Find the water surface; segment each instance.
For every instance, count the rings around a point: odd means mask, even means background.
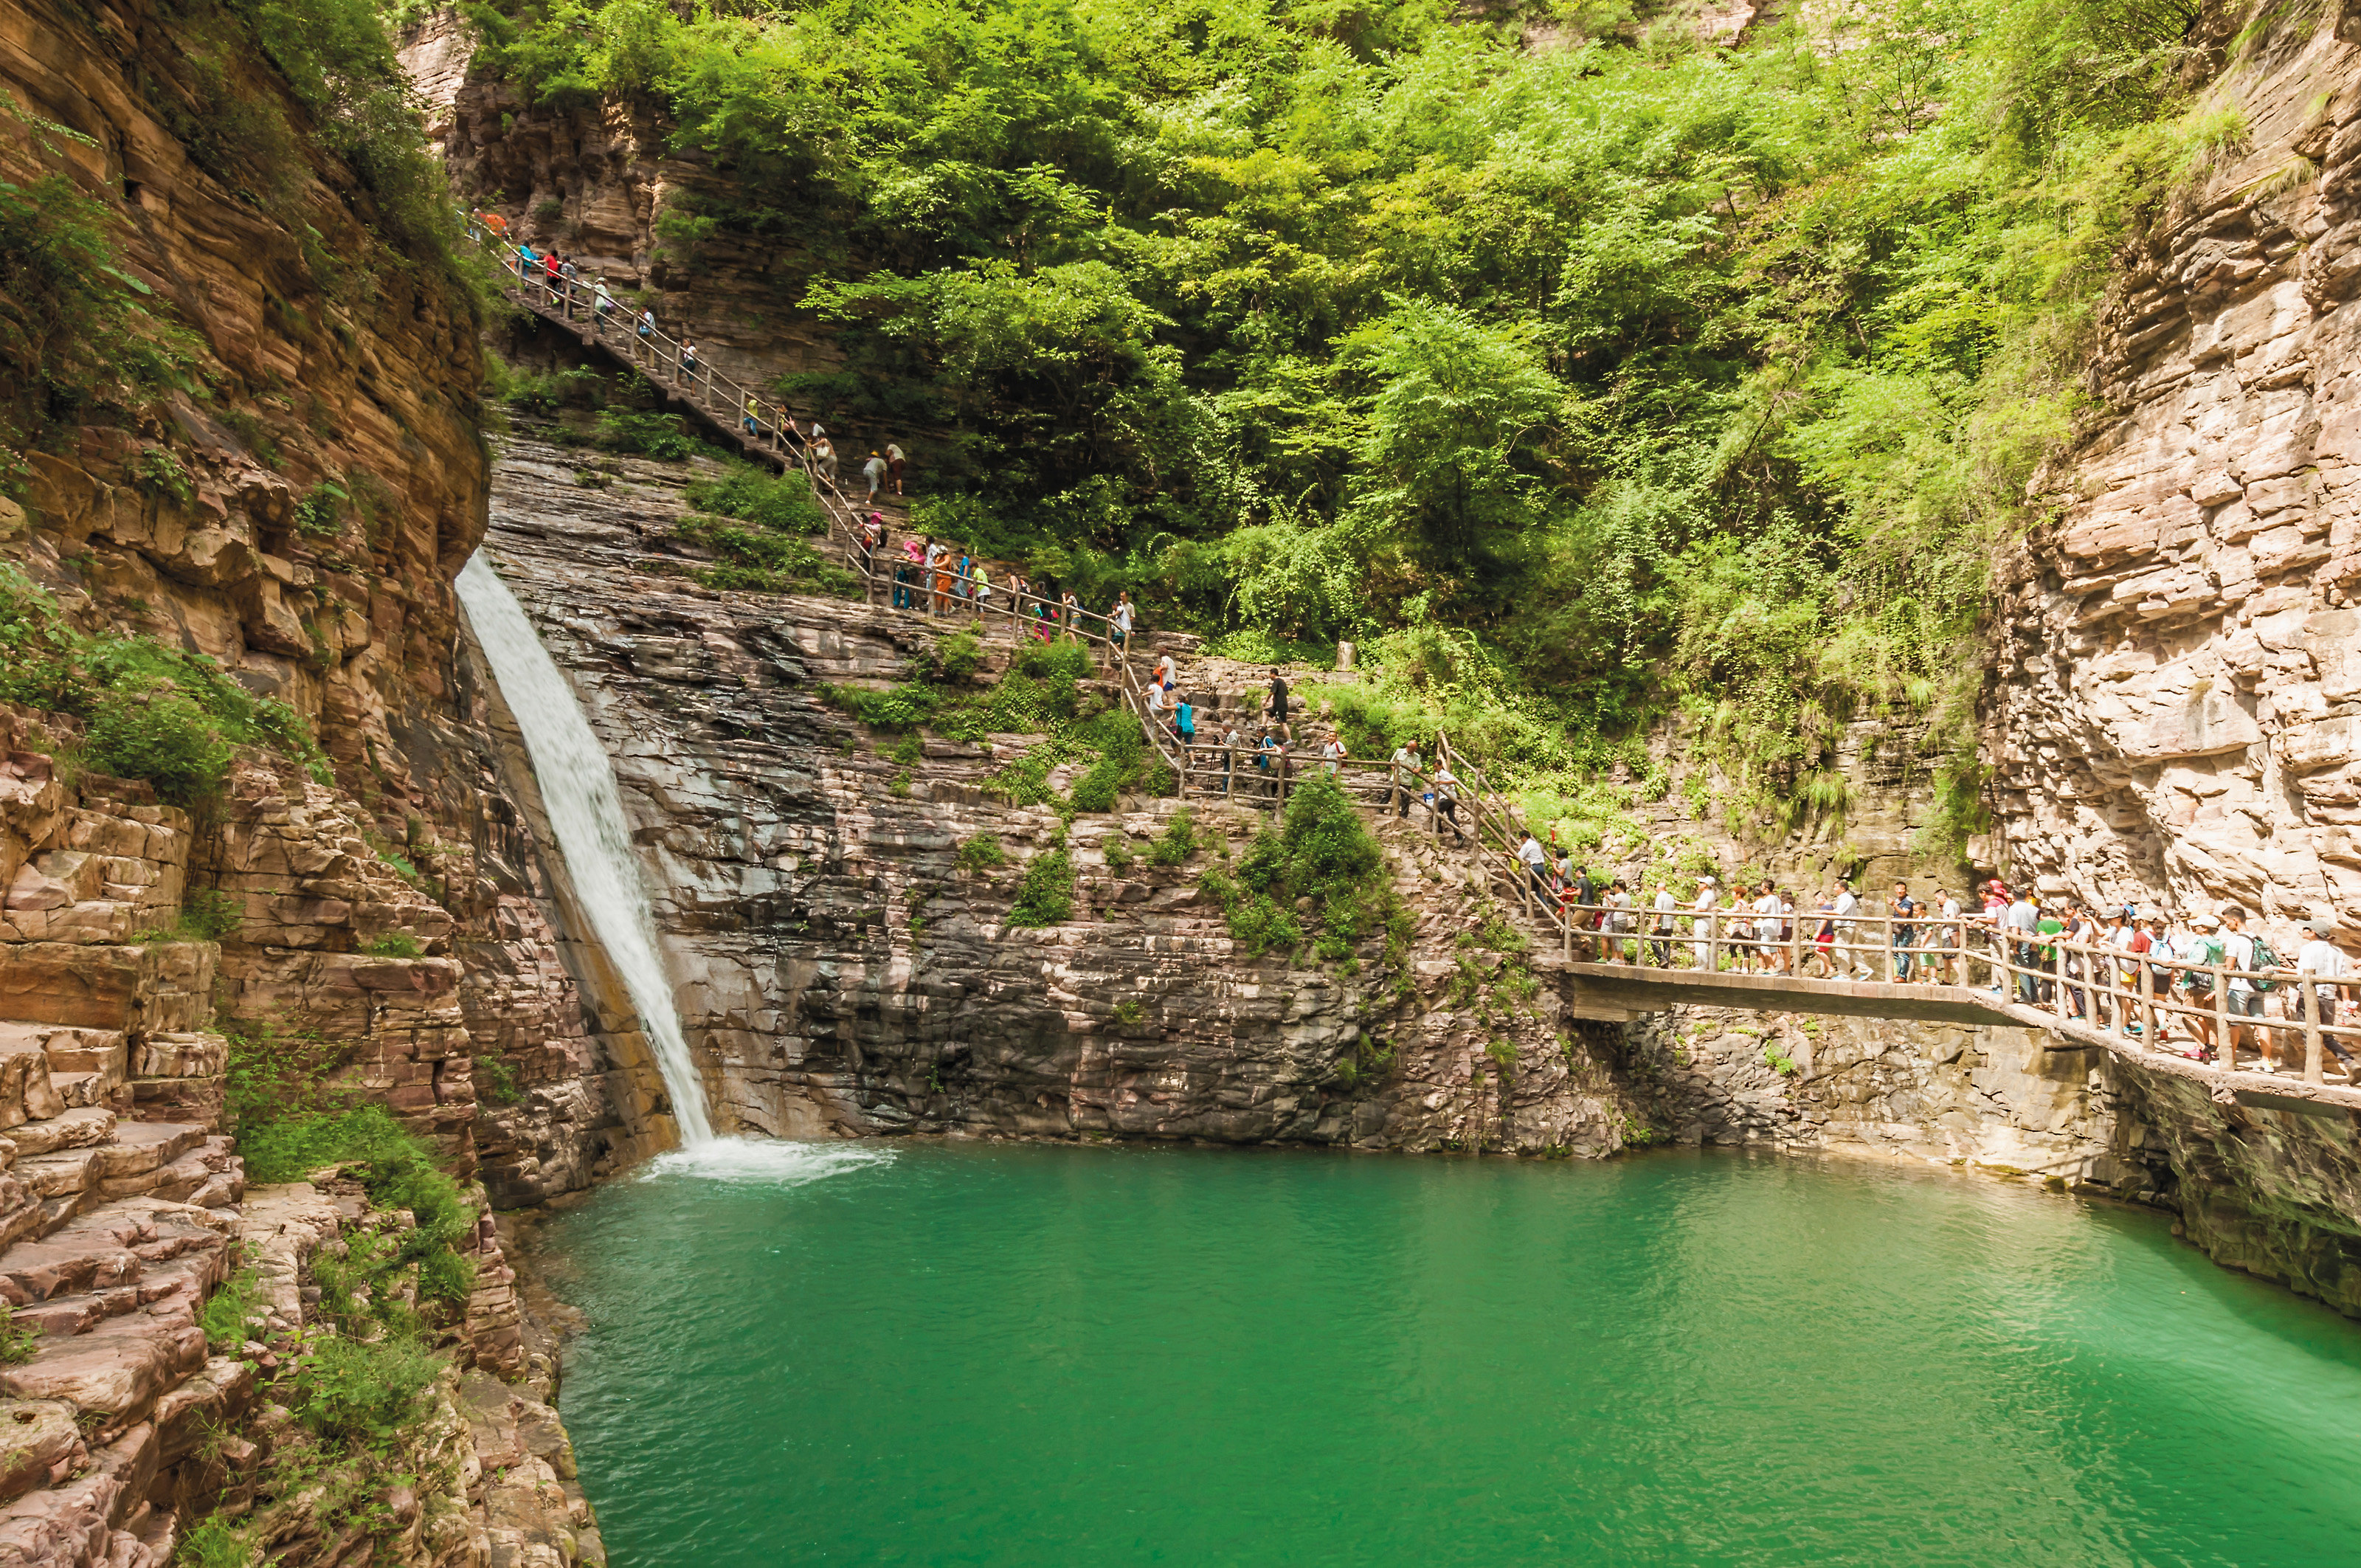
[[[675,1159],[553,1222],[544,1266],[593,1326],[571,1345],[563,1408],[615,1563],[635,1568],[775,1568],[775,1564],[1390,1563],[2325,1564],[2361,1562],[2361,1332],[2329,1311],[2206,1263],[2152,1215],[2081,1203],[1985,1177],[1730,1155],[1663,1154],[1594,1165],[1182,1148],[794,1146],[754,1160]]]

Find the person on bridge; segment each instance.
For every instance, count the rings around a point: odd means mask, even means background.
[[[1606,935],[1605,956],[1609,961],[1628,964],[1634,960],[1631,938],[1637,926],[1632,897],[1625,880],[1620,877],[1611,882],[1606,899],[1608,908],[1602,927]]]
[[[2277,1043],[2272,1030],[2235,1021],[2264,1015],[2265,992],[2272,982],[2257,972],[2276,967],[2275,962],[2267,960],[2268,944],[2258,945],[2259,938],[2246,931],[2246,913],[2241,905],[2230,905],[2222,911],[2222,945],[2229,975],[2223,992],[2226,1013],[2232,1020],[2229,1043],[2232,1049],[2251,1048],[2262,1057],[2257,1070],[2271,1072],[2279,1070]]]
[[[892,483],[895,494],[898,499],[904,495],[904,476],[906,465],[906,458],[903,449],[895,444],[889,443],[884,453],[888,474]]]
[[[1753,923],[1763,970],[1774,974],[1785,973],[1787,955],[1786,936],[1781,917],[1783,914],[1781,895],[1770,882],[1765,881],[1752,907],[1756,917]]]
[[[2328,938],[2332,929],[2326,922],[2313,919],[2298,927],[2301,939],[2293,971],[2299,979],[2292,1000],[2294,1010],[2291,1015],[2299,1021],[2308,1021],[2308,1011],[2316,1013],[2325,1053],[2333,1053],[2349,1079],[2356,1078],[2354,1054],[2325,1031],[2336,1021],[2339,1002],[2350,1000],[2349,988],[2340,983],[2348,971],[2345,955]]]
[[[2186,1004],[2202,1011],[2182,1017],[2199,1045],[2198,1060],[2212,1058],[2220,1050],[2213,1014],[2215,989],[2213,976],[2206,970],[2224,960],[2224,948],[2217,935],[2219,923],[2213,916],[2199,914],[2183,916],[2183,933],[2175,944],[2174,956],[2183,966],[2180,985]]]
[[[1690,906],[1692,914],[1692,948],[1696,968],[1709,970],[1712,961],[1712,935],[1715,923],[1711,916],[1719,903],[1718,880],[1708,874],[1699,878],[1697,893]]]
[[[862,466],[862,475],[867,486],[865,504],[873,504],[886,478],[887,467],[885,461],[878,452],[873,450]]]
[[[2037,1005],[2039,994],[2037,976],[2030,971],[2039,967],[2038,946],[2031,939],[2038,933],[2040,913],[2029,892],[2018,894],[2004,913],[2001,921],[2019,971],[2016,976],[2016,999],[2024,1005]]]
[[[1889,916],[1894,918],[1890,937],[1892,975],[1895,981],[1907,983],[1913,977],[1913,957],[1919,930],[1907,919],[1917,912],[1917,904],[1909,894],[1906,883],[1897,881],[1893,885],[1888,906]]]

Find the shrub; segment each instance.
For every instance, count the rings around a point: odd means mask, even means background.
[[[473,1059],[473,1077],[479,1099],[497,1105],[511,1105],[520,1102],[524,1097],[524,1091],[512,1066],[503,1059],[493,1057],[478,1057]]]
[[[203,890],[188,895],[179,919],[176,934],[182,938],[219,942],[235,934],[243,925],[243,905],[235,896],[218,890]]]
[[[144,493],[174,500],[185,506],[194,498],[193,482],[176,455],[167,448],[148,447],[141,450],[132,462],[130,473],[134,486]]]
[[[1060,924],[1070,918],[1072,911],[1074,875],[1071,854],[1063,848],[1037,853],[1028,862],[1008,920],[1010,927],[1047,927]]]
[[[609,407],[599,410],[594,427],[593,441],[602,448],[620,453],[639,454],[666,461],[683,461],[697,455],[715,455],[715,449],[690,433],[680,416],[660,412],[640,412]]]
[[[781,475],[741,462],[731,462],[721,478],[695,481],[686,488],[687,502],[697,510],[741,521],[768,532],[797,537],[817,536],[827,532],[828,517],[812,497],[808,482],[798,473]]]
[[[199,1522],[182,1532],[171,1561],[172,1568],[252,1568],[258,1553],[256,1546],[245,1538],[231,1521],[216,1514]]]
[[[1274,948],[1291,951],[1301,941],[1304,928],[1294,912],[1299,900],[1310,899],[1312,928],[1321,936],[1320,957],[1341,957],[1338,947],[1380,928],[1392,936],[1404,921],[1378,846],[1334,778],[1323,772],[1312,774],[1290,799],[1282,824],[1259,832],[1238,861],[1235,874],[1212,867],[1198,883],[1226,907],[1232,938],[1246,945],[1249,958]],[[1389,962],[1399,962],[1398,938],[1389,946]]]
[[[335,484],[324,481],[312,488],[295,508],[298,532],[308,538],[328,538],[335,536],[341,531],[341,508],[349,498],[347,492]]]
[[[234,749],[207,712],[193,699],[169,686],[113,690],[104,695],[89,718],[86,760],[99,772],[152,783],[161,796],[186,806],[218,793]]]
[[[362,945],[359,949],[361,955],[379,958],[416,959],[424,957],[425,948],[416,938],[407,933],[394,932],[382,935]]]
[[[45,1335],[39,1331],[17,1325],[13,1321],[13,1310],[5,1301],[0,1301],[0,1365],[20,1365],[34,1359]]]
[[[210,1349],[216,1354],[229,1354],[253,1336],[247,1320],[256,1312],[260,1300],[259,1274],[251,1265],[232,1276],[207,1299],[198,1313],[197,1323],[204,1331]]]
[[[370,1344],[339,1337],[320,1341],[308,1355],[295,1387],[292,1406],[302,1422],[324,1442],[366,1446],[393,1442],[423,1403],[442,1364],[420,1344],[396,1337]]]
[[[1176,812],[1165,829],[1151,844],[1148,853],[1152,864],[1161,867],[1176,867],[1184,863],[1197,849],[1191,816],[1185,807]]]
[[[1104,856],[1109,867],[1119,873],[1129,870],[1137,857],[1126,838],[1119,832],[1107,839]]]
[[[988,834],[979,833],[960,843],[958,853],[958,863],[961,869],[972,872],[982,872],[1005,864],[1006,856],[999,841]]]
[[[946,640],[935,650],[932,659],[933,673],[936,678],[953,683],[962,683],[971,679],[982,666],[984,652],[973,632],[963,630]]]

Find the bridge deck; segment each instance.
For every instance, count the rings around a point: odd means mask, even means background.
[[[2261,1108],[2339,1116],[2361,1113],[2361,1086],[2308,1084],[2293,1074],[2223,1069],[2038,1007],[2020,1004],[1989,990],[1957,985],[1821,980],[1778,975],[1724,973],[1577,960],[1552,966],[1574,980],[1566,1000],[1574,1015],[1616,1021],[1681,1005],[2015,1026],[2043,1030],[2079,1046],[2102,1047],[2147,1069],[2202,1083],[2216,1101]]]

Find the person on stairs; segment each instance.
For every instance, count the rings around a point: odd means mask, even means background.
[[[699,367],[696,347],[691,340],[683,338],[675,371],[676,382],[694,388]]]
[[[1112,617],[1112,640],[1118,648],[1127,648],[1133,624],[1135,611],[1126,591],[1119,591],[1117,601]]]
[[[1266,711],[1271,722],[1283,724],[1287,721],[1289,702],[1289,686],[1279,669],[1275,666],[1269,669],[1270,679]]]
[[[1550,892],[1546,854],[1538,839],[1528,827],[1516,856],[1524,865],[1527,875],[1534,891],[1544,897]]]
[[[1406,740],[1397,748],[1390,760],[1389,790],[1390,803],[1396,805],[1398,817],[1406,819],[1411,802],[1418,792],[1419,776],[1424,769],[1415,739]]]
[[[570,323],[574,320],[573,312],[578,279],[578,270],[576,261],[570,258],[564,259],[560,268],[561,291],[565,319]]]
[[[816,433],[809,446],[810,456],[814,471],[832,487],[836,482],[838,477],[838,458],[832,443],[823,435]],[[816,422],[814,427],[815,433],[819,429]]]
[[[906,465],[906,457],[902,448],[895,444],[889,443],[884,451],[884,459],[895,497],[900,498],[904,495],[904,476]]]
[[[655,364],[655,335],[657,324],[652,307],[644,307],[638,319],[637,334],[641,351],[651,367]]]
[[[1454,836],[1455,846],[1464,845],[1466,838],[1456,818],[1456,796],[1459,782],[1444,762],[1439,761],[1432,776],[1433,819],[1438,825],[1447,823]]]
[[[873,449],[862,470],[867,488],[864,504],[874,504],[886,477],[887,465],[880,454]]]
[[[605,279],[602,277],[596,280],[593,294],[593,322],[595,334],[602,337],[616,309],[615,302]]]

